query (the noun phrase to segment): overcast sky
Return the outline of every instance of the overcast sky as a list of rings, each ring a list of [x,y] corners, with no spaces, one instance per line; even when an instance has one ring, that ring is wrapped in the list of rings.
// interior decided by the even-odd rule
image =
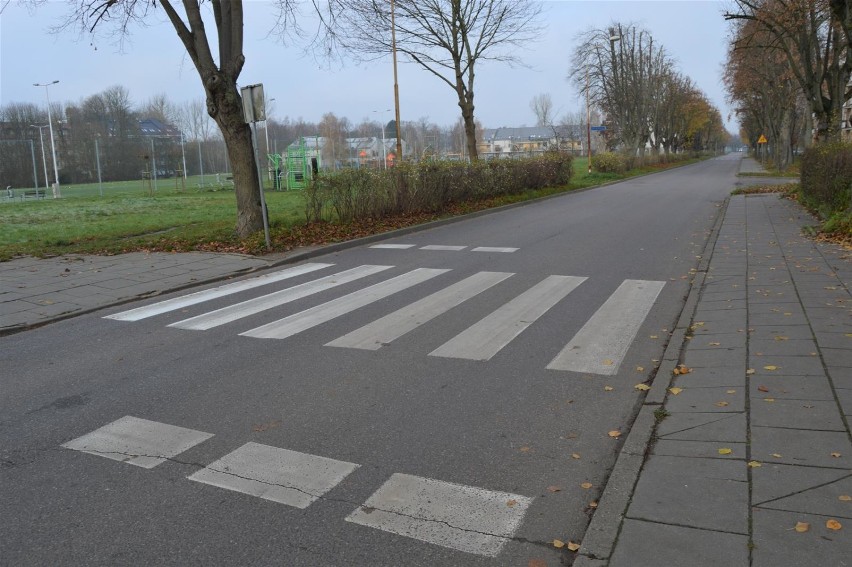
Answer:
[[[726,50],[727,24],[721,16],[725,4],[714,0],[628,1],[624,2],[545,0],[544,30],[538,41],[528,44],[517,53],[530,68],[512,68],[505,64],[485,62],[478,69],[475,87],[475,114],[485,127],[534,125],[535,119],[528,103],[536,94],[547,93],[552,97],[557,114],[584,109],[585,101],[566,80],[577,34],[591,27],[607,27],[612,21],[635,22],[646,28],[674,56],[681,72],[691,77],[728,120],[729,112],[720,78]],[[11,0],[0,15],[0,104],[23,102],[45,103],[45,89],[33,87],[33,83],[61,81],[50,88],[51,101],[74,102],[118,84],[126,87],[137,105],[160,92],[176,103],[204,98],[200,81],[173,29],[159,7],[145,28],[136,28],[121,52],[108,40],[79,39],[73,32],[49,33],[67,10],[67,1],[50,1],[32,12],[16,0]],[[245,44],[246,63],[239,80],[241,85],[264,83],[267,99],[275,98],[272,116],[317,121],[329,111],[357,123],[364,119],[392,119],[393,102],[393,79],[390,59],[359,66],[352,63],[319,64],[296,46],[285,47],[270,36],[271,2],[260,0],[246,1]],[[401,120],[426,118],[441,125],[452,125],[460,115],[454,92],[447,85],[412,63],[399,65]],[[729,130],[736,132],[736,121],[727,121]]]

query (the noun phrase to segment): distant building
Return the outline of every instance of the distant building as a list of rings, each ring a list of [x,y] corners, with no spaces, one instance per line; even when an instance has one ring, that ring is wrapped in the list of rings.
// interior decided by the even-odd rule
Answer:
[[[581,125],[561,125],[552,127],[504,127],[493,129],[485,129],[482,138],[478,144],[478,151],[482,157],[499,157],[505,154],[537,153],[557,149],[579,153],[584,148],[584,131]]]

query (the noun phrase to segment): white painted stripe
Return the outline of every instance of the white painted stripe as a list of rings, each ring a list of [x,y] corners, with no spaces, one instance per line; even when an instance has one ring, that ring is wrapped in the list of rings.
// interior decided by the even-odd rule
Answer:
[[[107,316],[103,318],[126,321],[135,321],[179,309],[224,296],[295,277],[306,273],[333,266],[333,264],[315,263],[310,263],[293,267],[271,273],[197,292]]]
[[[512,253],[518,250],[520,248],[510,247],[477,247],[472,249],[473,252],[485,252],[508,253]]]
[[[210,438],[213,434],[129,416],[125,416],[92,432],[63,444],[62,447],[128,463],[148,469],[152,468]]]
[[[467,278],[354,331],[327,344],[329,346],[376,350],[469,299],[513,275],[509,273],[495,272],[480,272]]]
[[[603,375],[616,375],[621,363],[645,318],[650,311],[665,283],[660,281],[625,280],[619,287],[595,313],[547,367],[548,369],[570,371]]]
[[[420,268],[361,290],[271,323],[239,334],[250,337],[283,339],[301,332],[367,305],[427,280],[449,271],[448,269],[433,269]]]
[[[360,507],[347,517],[346,521],[468,553],[496,558],[505,543],[511,539],[520,526],[527,510],[532,502],[532,498],[510,493],[493,491],[404,474],[396,473]]]
[[[511,341],[552,307],[587,279],[583,277],[551,275],[432,352],[430,356],[479,360],[489,360]]]
[[[440,245],[427,245],[420,248],[422,250],[445,251],[459,251],[464,250],[468,246],[462,246]]]
[[[188,477],[191,480],[250,495],[302,509],[306,508],[338,484],[360,465],[250,442]]]
[[[218,326],[306,297],[332,288],[391,268],[391,266],[364,265],[279,291],[177,322],[167,325],[172,327],[195,330],[205,330]]]
[[[408,249],[412,248],[416,246],[415,244],[378,244],[369,247],[375,249]]]

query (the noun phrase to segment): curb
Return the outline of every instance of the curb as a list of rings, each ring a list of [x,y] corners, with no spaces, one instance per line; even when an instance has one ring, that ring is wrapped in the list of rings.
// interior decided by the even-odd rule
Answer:
[[[685,338],[697,307],[700,294],[730,199],[728,196],[721,206],[697,267],[691,288],[663,355],[660,365],[652,378],[651,386],[632,424],[599,500],[599,504],[587,528],[573,564],[574,567],[603,567],[608,564],[619,535],[626,511],[639,478],[656,426],[655,410],[662,407],[673,376],[672,372],[677,365],[685,342]]]

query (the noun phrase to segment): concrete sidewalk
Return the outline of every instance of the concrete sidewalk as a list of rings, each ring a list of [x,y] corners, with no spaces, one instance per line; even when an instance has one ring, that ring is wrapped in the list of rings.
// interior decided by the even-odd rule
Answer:
[[[798,204],[770,195],[731,197],[705,275],[699,269],[697,294],[692,318],[687,311],[671,340],[684,339],[676,359],[663,361],[653,386],[627,440],[576,559],[575,566],[839,566],[852,565],[852,438],[849,427],[852,413],[852,252],[813,242],[801,236],[801,227],[816,222]],[[672,372],[678,363],[685,365],[688,373]]]

